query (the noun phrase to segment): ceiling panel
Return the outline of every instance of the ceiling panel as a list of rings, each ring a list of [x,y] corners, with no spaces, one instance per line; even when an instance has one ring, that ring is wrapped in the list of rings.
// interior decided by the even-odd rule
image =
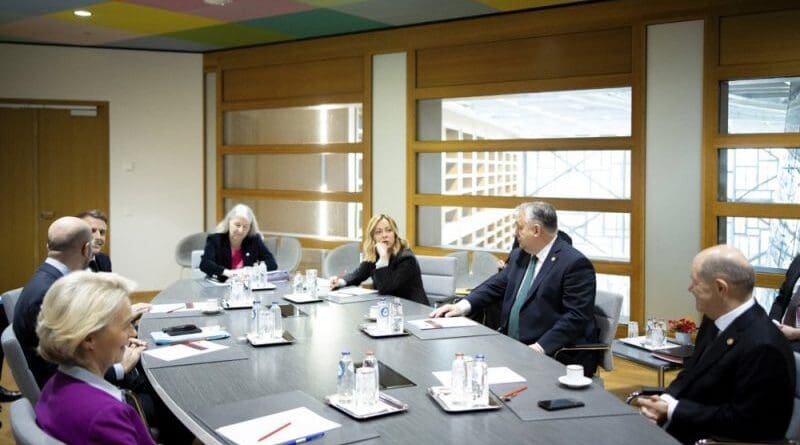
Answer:
[[[193,52],[202,52],[310,38],[345,34],[523,10],[592,0],[112,0],[0,0],[0,42],[53,44],[83,46]],[[92,17],[84,18],[73,14],[76,9],[91,11]]]

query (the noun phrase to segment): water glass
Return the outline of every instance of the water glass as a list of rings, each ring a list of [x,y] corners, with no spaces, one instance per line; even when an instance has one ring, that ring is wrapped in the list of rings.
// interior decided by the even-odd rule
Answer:
[[[307,293],[312,297],[316,297],[317,291],[317,276],[318,274],[316,269],[307,269],[305,277],[305,285]]]
[[[653,319],[648,320],[648,328],[646,342],[650,347],[658,347],[663,346],[666,342],[666,322],[662,319],[653,318]]]
[[[378,387],[377,376],[374,368],[362,366],[356,370],[355,377],[355,395],[357,409],[371,409],[376,407],[378,403]]]
[[[627,337],[630,338],[634,338],[639,336],[639,326],[637,321],[629,321],[627,328],[628,328],[627,333]]]

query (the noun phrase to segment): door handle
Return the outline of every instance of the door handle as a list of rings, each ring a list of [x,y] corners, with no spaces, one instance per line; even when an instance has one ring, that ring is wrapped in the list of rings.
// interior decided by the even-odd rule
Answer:
[[[54,217],[54,212],[49,210],[44,210],[40,212],[40,218],[46,220],[53,219]]]

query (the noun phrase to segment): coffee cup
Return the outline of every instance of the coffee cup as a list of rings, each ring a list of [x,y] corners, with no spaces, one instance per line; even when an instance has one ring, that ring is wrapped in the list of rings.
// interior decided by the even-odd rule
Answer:
[[[584,376],[584,370],[582,365],[572,364],[566,366],[566,374],[565,376],[566,380],[578,382],[577,381],[581,381]]]

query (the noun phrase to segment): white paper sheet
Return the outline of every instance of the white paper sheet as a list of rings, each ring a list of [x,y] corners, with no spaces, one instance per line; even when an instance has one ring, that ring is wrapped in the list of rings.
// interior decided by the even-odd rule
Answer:
[[[228,348],[228,346],[223,345],[203,340],[193,341],[194,348],[184,344],[177,344],[145,351],[143,353],[167,362],[216,351]],[[199,348],[206,348],[204,349],[197,349]]]
[[[341,427],[341,425],[319,415],[304,406],[281,412],[218,428],[217,432],[237,444],[242,445],[274,445],[307,437]],[[258,439],[288,423],[291,424],[260,442]]]
[[[195,302],[193,308],[186,308],[186,304],[182,303],[177,303],[173,304],[153,304],[150,309],[149,313],[157,314],[162,313],[172,313],[192,311],[200,311],[202,308],[201,304]]]
[[[370,289],[354,286],[350,286],[338,289],[329,293],[329,295],[342,296],[342,297],[353,296],[360,296],[364,295],[377,294],[378,290],[374,289]]]
[[[475,321],[465,317],[451,317],[449,318],[441,318],[416,320],[408,321],[408,323],[422,330],[461,327],[466,327],[478,325]]]
[[[490,385],[497,384],[524,382],[527,380],[526,379],[507,367],[488,367],[488,382]],[[432,373],[443,385],[449,387],[451,384],[451,371],[437,371]]]

